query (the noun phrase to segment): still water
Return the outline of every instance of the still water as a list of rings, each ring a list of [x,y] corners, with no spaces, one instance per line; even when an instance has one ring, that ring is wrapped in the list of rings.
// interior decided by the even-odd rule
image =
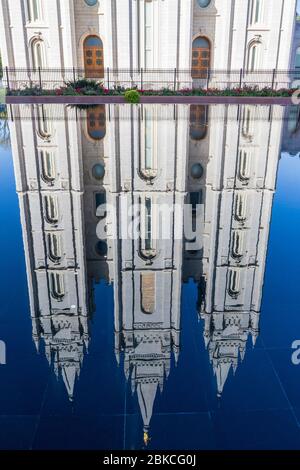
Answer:
[[[299,260],[300,168],[297,129],[287,117],[296,115],[295,110],[278,107],[120,105],[82,109],[59,106],[12,106],[8,110],[9,140],[1,146],[0,201],[2,220],[0,228],[1,281],[0,336],[1,343],[0,374],[0,449],[300,449],[300,361],[295,341],[300,340]],[[184,218],[180,209],[190,203],[193,225],[201,241],[198,247],[187,243],[194,239],[183,234]],[[164,204],[171,208],[170,231],[167,237],[154,236],[160,223],[159,208]],[[139,226],[144,228],[138,237],[130,237],[133,228],[128,223],[126,204],[140,207]],[[196,223],[198,206],[202,208],[200,222]],[[99,222],[104,230],[99,237]],[[106,201],[107,210],[99,210]]]

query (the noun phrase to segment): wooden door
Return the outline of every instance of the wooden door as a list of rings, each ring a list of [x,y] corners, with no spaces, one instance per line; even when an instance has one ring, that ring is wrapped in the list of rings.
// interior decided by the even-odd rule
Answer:
[[[99,140],[103,139],[106,133],[106,120],[105,105],[98,105],[87,110],[87,129],[89,137],[95,140]]]
[[[88,36],[84,43],[84,60],[85,74],[86,78],[93,78],[95,79],[104,78],[104,63],[103,44],[101,40],[98,36]]]
[[[208,70],[210,67],[210,45],[207,39],[202,37],[194,39],[192,50],[192,78],[197,79],[206,79],[208,74]]]

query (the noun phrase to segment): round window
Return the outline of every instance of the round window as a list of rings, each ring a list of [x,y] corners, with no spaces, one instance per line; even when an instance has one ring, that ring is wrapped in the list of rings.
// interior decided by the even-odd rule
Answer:
[[[203,168],[201,164],[199,163],[197,163],[193,165],[191,169],[191,176],[196,179],[200,179],[203,175]]]
[[[197,0],[198,4],[201,8],[205,8],[209,6],[211,2],[211,0]]]
[[[96,245],[95,249],[97,254],[102,257],[106,256],[108,251],[107,243],[105,241],[101,240],[99,240]]]
[[[98,0],[85,0],[85,3],[89,6],[95,6],[98,2]]]
[[[95,165],[94,166],[92,170],[93,177],[97,180],[102,180],[104,177],[105,173],[105,169],[103,164],[99,163]]]

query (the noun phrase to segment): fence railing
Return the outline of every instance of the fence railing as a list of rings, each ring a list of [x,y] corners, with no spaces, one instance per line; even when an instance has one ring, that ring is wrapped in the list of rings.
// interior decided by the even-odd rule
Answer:
[[[106,68],[100,78],[99,71],[88,71],[88,77],[101,81],[106,88],[110,89],[118,87],[145,89],[159,89],[166,88],[174,90],[189,88],[216,88],[220,89],[250,86],[255,86],[260,88],[269,87],[273,89],[291,88],[296,80],[300,80],[300,68],[293,70],[267,70],[251,71],[242,69],[238,70],[216,70],[212,69],[196,72],[189,69],[184,70],[174,69],[118,69]],[[86,77],[85,69],[75,68],[11,68],[5,67],[3,71],[3,85],[8,89],[20,89],[28,87],[38,87],[51,90],[64,86],[66,82],[79,80]]]

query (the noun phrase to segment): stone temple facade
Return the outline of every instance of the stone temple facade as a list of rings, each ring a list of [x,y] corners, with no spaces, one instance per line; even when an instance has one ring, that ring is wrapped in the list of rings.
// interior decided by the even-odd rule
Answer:
[[[172,370],[171,363],[180,360],[181,298],[182,283],[192,280],[199,295],[195,311],[203,321],[204,340],[216,378],[216,393],[220,396],[231,372],[235,372],[245,354],[247,340],[250,336],[254,345],[259,332],[259,320],[271,211],[281,144],[283,108],[254,106],[215,106],[131,105],[99,106],[82,110],[52,105],[20,105],[9,108],[13,118],[10,125],[17,192],[19,197],[26,261],[33,335],[36,346],[43,340],[48,360],[54,370],[64,381],[70,400],[74,398],[75,387],[92,334],[89,319],[95,310],[94,293],[95,284],[101,280],[114,284],[114,299],[115,358],[124,364],[124,372],[138,401],[143,421],[145,445],[149,440],[151,419],[157,397]],[[187,202],[190,206],[197,236],[201,238],[201,245],[187,244],[195,235],[183,237],[183,207]],[[141,233],[136,237],[126,208],[132,205],[138,210]],[[170,215],[167,235],[160,236],[161,206]],[[205,208],[199,225],[196,217],[199,206]]]
[[[295,24],[296,0],[240,0],[58,0],[2,0],[0,6],[0,47],[4,66],[15,68],[67,69],[80,68],[86,77],[104,79],[107,83],[109,70],[111,79],[123,84],[136,83],[135,70],[148,69],[188,71],[177,78],[182,84],[191,84],[193,80],[207,79],[208,69],[213,76],[213,70],[254,72],[265,70],[270,71],[274,69],[286,71],[294,60],[291,51]],[[162,74],[158,78],[152,76],[155,86],[162,85]],[[171,85],[173,78],[166,75],[164,85]],[[283,73],[278,79],[284,84],[289,80]],[[237,75],[231,78],[225,77],[225,83],[231,80],[240,81]],[[263,81],[262,77],[255,76],[254,81]],[[70,78],[66,71],[62,76]],[[30,79],[36,79],[33,73]]]

